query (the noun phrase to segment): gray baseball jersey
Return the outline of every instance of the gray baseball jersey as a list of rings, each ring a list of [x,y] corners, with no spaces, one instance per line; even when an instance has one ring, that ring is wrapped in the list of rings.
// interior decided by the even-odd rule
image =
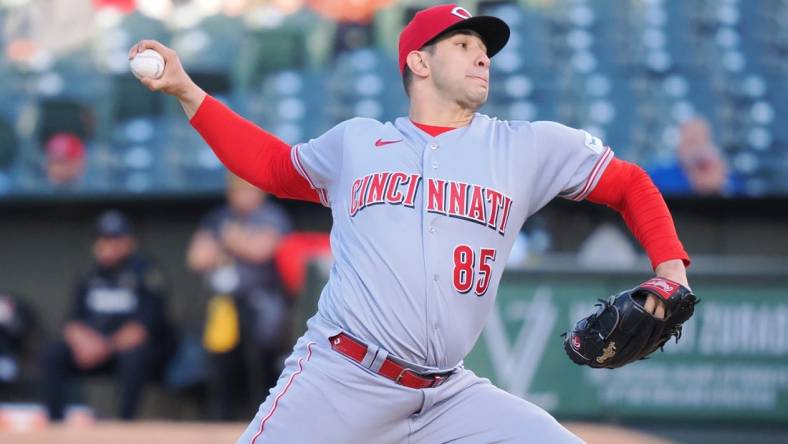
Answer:
[[[285,365],[286,369],[237,443],[341,443],[356,442],[395,443],[524,443],[577,444],[583,442],[538,406],[504,392],[460,364],[478,338],[494,300],[507,257],[523,221],[557,196],[580,201],[590,193],[614,154],[590,134],[552,122],[507,122],[476,113],[470,125],[432,137],[403,117],[390,124],[362,118],[344,121],[318,138],[292,148],[291,155],[294,166],[318,192],[324,205],[331,207],[334,222],[330,238],[335,261],[315,314]],[[393,356],[417,371],[453,370],[453,374],[441,386],[423,389],[405,387],[372,371],[387,356]],[[364,361],[355,362],[331,350],[328,339],[342,330],[368,344]]]
[[[354,336],[375,344],[403,359],[430,368],[446,369],[456,366],[473,347],[495,300],[498,285],[516,235],[527,218],[557,196],[575,200],[584,199],[594,187],[613,154],[600,140],[585,132],[553,122],[504,121],[476,113],[470,125],[432,137],[403,116],[391,124],[361,117],[344,121],[321,136],[291,149],[293,163],[332,209],[333,223],[331,245],[336,260],[319,303],[318,314]]]

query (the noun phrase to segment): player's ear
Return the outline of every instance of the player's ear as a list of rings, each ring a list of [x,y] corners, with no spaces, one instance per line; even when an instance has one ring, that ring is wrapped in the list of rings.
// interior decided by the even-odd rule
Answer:
[[[428,62],[425,56],[424,52],[414,50],[409,53],[406,59],[407,64],[413,74],[418,77],[428,77],[430,70]]]

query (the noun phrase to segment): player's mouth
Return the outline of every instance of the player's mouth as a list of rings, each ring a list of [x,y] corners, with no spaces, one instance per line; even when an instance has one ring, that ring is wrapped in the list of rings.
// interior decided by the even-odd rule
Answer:
[[[489,82],[487,78],[481,76],[473,75],[469,75],[466,77],[469,77],[473,79],[476,79],[480,81],[486,86],[487,86]]]

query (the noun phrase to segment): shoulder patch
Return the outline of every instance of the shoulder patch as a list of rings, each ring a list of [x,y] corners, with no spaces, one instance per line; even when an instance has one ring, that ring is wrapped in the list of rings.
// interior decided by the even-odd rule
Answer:
[[[601,140],[597,137],[593,136],[589,133],[583,130],[585,137],[585,145],[591,150],[597,154],[602,154],[605,148]]]

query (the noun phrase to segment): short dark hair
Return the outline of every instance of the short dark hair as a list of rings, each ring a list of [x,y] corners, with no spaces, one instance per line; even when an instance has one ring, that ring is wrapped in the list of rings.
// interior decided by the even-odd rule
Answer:
[[[458,34],[467,35],[474,35],[479,36],[477,32],[467,29],[457,29],[441,34],[429,41],[418,50],[425,51],[433,55],[435,50],[435,45],[441,41]],[[413,80],[413,74],[406,62],[402,74],[403,86],[408,97],[410,97],[410,86]]]

